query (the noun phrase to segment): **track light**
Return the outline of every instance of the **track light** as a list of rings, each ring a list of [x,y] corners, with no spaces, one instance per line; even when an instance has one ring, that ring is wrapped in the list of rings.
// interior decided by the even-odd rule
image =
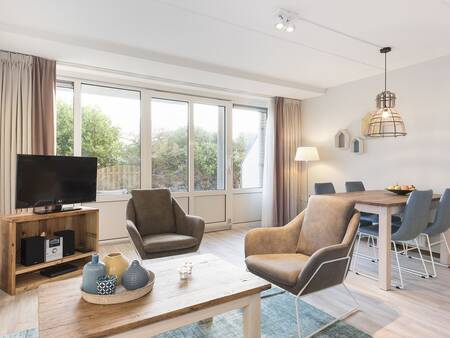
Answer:
[[[276,29],[282,31],[290,33],[294,31],[295,31],[295,26],[293,22],[292,23],[292,18],[290,17],[285,13],[282,12],[277,15],[278,21],[275,26]]]

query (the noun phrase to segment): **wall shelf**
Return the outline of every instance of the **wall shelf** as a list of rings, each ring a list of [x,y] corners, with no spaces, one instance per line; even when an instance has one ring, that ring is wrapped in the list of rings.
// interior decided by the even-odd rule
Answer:
[[[344,149],[348,149],[350,144],[350,133],[345,129],[340,129],[335,136],[335,148]]]

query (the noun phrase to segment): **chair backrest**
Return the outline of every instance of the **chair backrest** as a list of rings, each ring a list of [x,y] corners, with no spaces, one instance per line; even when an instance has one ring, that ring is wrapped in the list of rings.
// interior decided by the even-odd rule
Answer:
[[[365,191],[365,189],[364,185],[362,181],[348,181],[350,182],[345,182],[346,192],[356,192]]]
[[[442,195],[440,201],[435,218],[434,222],[429,225],[425,232],[430,235],[436,235],[442,233],[446,231],[450,228],[450,189],[446,189]]]
[[[147,189],[145,190],[132,190],[131,193],[132,197],[129,203],[132,203],[134,209],[136,226],[142,236],[154,234],[169,233],[176,233],[176,224],[173,210],[171,192],[167,189]]]
[[[325,182],[327,183],[315,183],[314,187],[315,189],[315,194],[318,195],[328,194],[332,194],[336,193],[333,183],[329,182]]]
[[[354,212],[355,203],[351,201],[333,196],[311,196],[308,202],[303,221],[297,246],[297,252],[310,256],[316,251],[325,247],[342,243],[342,241],[346,233],[351,218]]]
[[[392,239],[396,241],[405,241],[415,239],[427,227],[430,216],[430,210],[433,192],[429,189],[424,191],[413,191],[408,198],[402,222],[400,228],[392,235]]]

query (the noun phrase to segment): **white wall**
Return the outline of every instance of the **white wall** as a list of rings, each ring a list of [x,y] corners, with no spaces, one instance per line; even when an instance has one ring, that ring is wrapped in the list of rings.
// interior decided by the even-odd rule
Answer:
[[[365,140],[365,154],[357,154],[334,148],[334,136],[339,129],[348,129],[352,137],[360,136],[361,119],[368,113],[375,110],[375,96],[383,90],[383,77],[379,76],[366,79],[329,89],[324,96],[303,101],[302,112],[302,125],[303,145],[318,146],[321,161],[312,163],[310,167],[309,185],[312,192],[314,182],[332,181],[338,191],[345,191],[344,182],[348,180],[362,180],[368,189],[380,189],[394,183],[405,184],[414,184],[419,189],[431,188],[436,192],[440,192],[445,188],[450,186],[450,56],[388,73],[388,88],[397,94],[397,107],[405,122],[408,134],[404,137]]]

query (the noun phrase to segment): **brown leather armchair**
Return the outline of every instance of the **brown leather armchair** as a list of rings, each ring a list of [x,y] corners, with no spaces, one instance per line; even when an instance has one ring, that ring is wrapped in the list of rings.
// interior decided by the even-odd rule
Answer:
[[[348,290],[343,283],[347,274],[350,264],[352,252],[359,224],[360,213],[354,208],[354,203],[332,196],[311,196],[307,208],[289,223],[282,227],[251,229],[245,237],[245,262],[249,271],[290,292],[298,297],[341,284]],[[300,335],[299,302],[296,300],[298,330]],[[336,320],[345,318],[356,311],[356,307]],[[350,293],[351,298],[356,301]]]
[[[147,190],[133,190],[131,193],[132,197],[127,204],[126,221],[126,226],[131,240],[142,259],[147,259],[181,254],[198,251],[204,232],[205,224],[202,218],[195,216],[187,215],[173,197],[168,189],[149,189]]]

